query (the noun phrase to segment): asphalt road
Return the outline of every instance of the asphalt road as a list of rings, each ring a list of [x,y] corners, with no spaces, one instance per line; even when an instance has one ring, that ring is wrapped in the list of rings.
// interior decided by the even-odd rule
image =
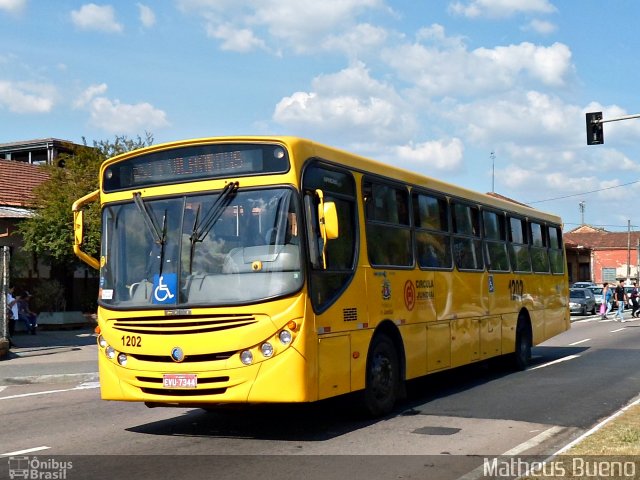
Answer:
[[[349,397],[308,405],[289,405],[223,409],[211,412],[195,409],[147,409],[143,404],[100,401],[96,383],[84,377],[57,378],[55,383],[15,384],[0,386],[0,478],[8,475],[9,467],[1,457],[55,459],[59,464],[46,464],[40,470],[70,461],[65,478],[228,478],[241,479],[253,477],[354,479],[485,478],[480,469],[486,458],[502,455],[550,455],[637,396],[640,391],[640,320],[619,324],[589,316],[574,322],[571,330],[535,348],[533,364],[527,371],[515,373],[486,362],[409,382],[408,397],[390,416],[375,420],[362,418],[353,410]],[[91,356],[94,346],[87,344],[81,348],[82,355]]]

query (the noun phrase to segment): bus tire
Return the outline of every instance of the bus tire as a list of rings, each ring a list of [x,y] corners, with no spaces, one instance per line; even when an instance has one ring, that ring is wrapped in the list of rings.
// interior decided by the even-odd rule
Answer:
[[[371,343],[367,360],[364,399],[364,405],[367,412],[373,416],[381,416],[391,412],[398,398],[400,382],[400,369],[397,351],[393,342],[386,334],[376,334]]]
[[[518,321],[516,330],[516,334],[514,358],[514,365],[517,370],[523,371],[529,366],[531,358],[532,337],[528,322],[521,318]]]

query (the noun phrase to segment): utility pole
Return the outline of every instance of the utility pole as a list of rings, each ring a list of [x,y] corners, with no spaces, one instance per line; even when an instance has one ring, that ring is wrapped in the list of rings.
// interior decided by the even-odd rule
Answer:
[[[627,285],[631,284],[630,283],[631,272],[630,268],[631,254],[631,248],[630,231],[631,227],[630,222],[630,218],[628,221],[628,247],[627,268]]]
[[[585,224],[584,219],[584,215],[586,202],[584,200],[579,202],[579,208],[581,215],[581,225],[583,225]]]
[[[495,155],[494,151],[491,151],[490,156],[490,157],[492,161],[492,185],[491,192],[494,193],[495,193]]]

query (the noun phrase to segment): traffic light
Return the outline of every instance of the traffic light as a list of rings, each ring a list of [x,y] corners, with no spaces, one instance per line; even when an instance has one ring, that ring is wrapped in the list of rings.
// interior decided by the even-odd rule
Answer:
[[[591,112],[586,114],[586,125],[587,141],[587,145],[598,145],[604,143],[604,139],[603,124],[601,123],[602,117],[602,112]]]

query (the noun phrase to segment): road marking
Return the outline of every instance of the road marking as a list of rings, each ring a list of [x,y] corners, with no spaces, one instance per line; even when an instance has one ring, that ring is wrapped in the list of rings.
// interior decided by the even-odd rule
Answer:
[[[546,367],[552,365],[563,362],[567,361],[580,357],[580,355],[569,355],[569,356],[552,361],[547,363],[530,368],[526,369],[529,370],[533,370]]]
[[[623,327],[610,331],[610,333],[614,333],[619,332],[625,330],[625,327]]]
[[[7,388],[7,386],[0,386],[0,392],[1,392]]]
[[[513,456],[517,455],[538,445],[552,437],[562,431],[564,427],[557,426],[553,426],[527,441],[507,451],[502,454],[504,456]]]
[[[34,396],[73,391],[91,389],[95,388],[99,388],[99,384],[92,382],[87,383],[89,384],[83,384],[74,388],[53,390],[14,395],[4,397],[0,397],[0,401],[4,400]]]
[[[13,456],[21,455],[34,452],[44,450],[52,448],[48,446],[39,446],[41,447],[36,447],[17,451],[4,453],[0,453],[0,457]]]
[[[534,447],[551,438],[555,435],[562,431],[565,427],[553,426],[534,437],[522,443],[498,456],[498,457],[507,456],[514,456],[519,454]],[[485,472],[485,463],[490,460],[494,456],[489,456],[484,458],[484,463],[473,470],[462,476],[457,480],[478,480],[483,478],[487,478]]]
[[[579,345],[579,344],[587,342],[591,340],[592,339],[589,338],[582,340],[568,344],[570,346],[572,346]]]

